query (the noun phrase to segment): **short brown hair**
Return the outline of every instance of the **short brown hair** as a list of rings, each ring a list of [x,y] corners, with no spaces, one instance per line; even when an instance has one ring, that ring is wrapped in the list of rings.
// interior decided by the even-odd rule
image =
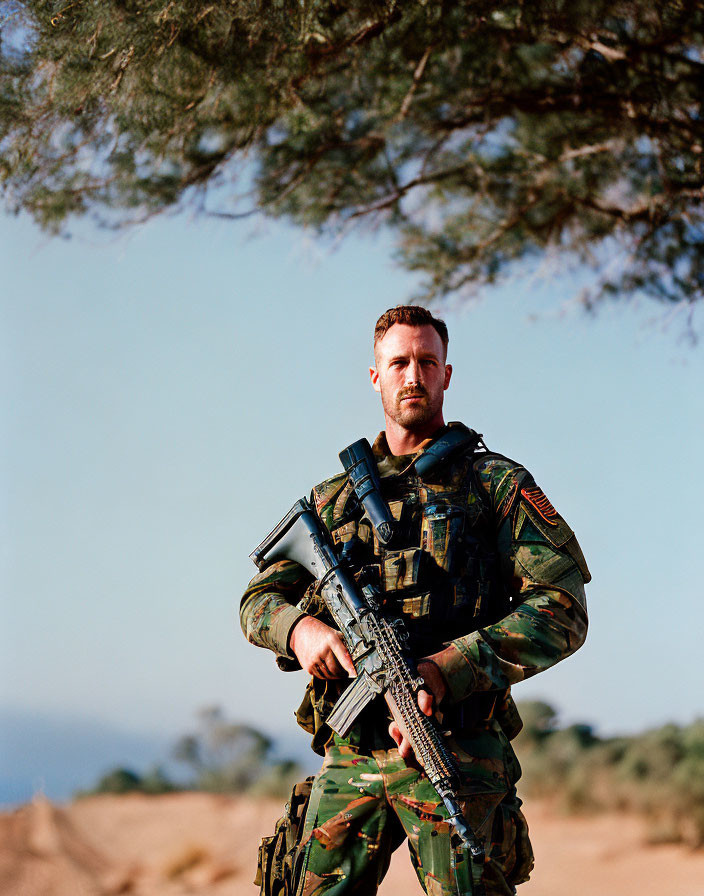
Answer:
[[[414,305],[399,305],[385,311],[376,322],[374,333],[374,347],[383,338],[392,325],[397,323],[413,326],[431,325],[440,337],[446,351],[449,340],[448,330],[444,321],[434,317],[425,307]]]

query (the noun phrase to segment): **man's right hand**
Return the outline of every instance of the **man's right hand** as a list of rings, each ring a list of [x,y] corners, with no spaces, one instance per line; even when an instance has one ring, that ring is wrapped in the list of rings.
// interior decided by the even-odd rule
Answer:
[[[356,673],[351,657],[339,633],[313,616],[303,616],[294,626],[290,636],[289,643],[291,649],[306,672],[316,677],[324,679],[337,679],[349,676],[354,677]]]

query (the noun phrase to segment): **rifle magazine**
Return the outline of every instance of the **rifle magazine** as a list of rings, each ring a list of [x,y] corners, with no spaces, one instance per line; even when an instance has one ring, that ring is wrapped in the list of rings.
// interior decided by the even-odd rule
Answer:
[[[367,672],[363,671],[346,689],[337,702],[332,712],[326,720],[328,726],[343,738],[361,712],[381,691],[380,687]]]

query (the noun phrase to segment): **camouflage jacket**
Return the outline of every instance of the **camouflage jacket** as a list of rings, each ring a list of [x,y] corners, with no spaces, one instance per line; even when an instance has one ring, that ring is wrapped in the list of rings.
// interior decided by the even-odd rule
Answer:
[[[575,536],[523,466],[487,450],[483,443],[451,456],[423,478],[415,472],[414,461],[437,440],[443,429],[415,455],[392,456],[383,431],[373,445],[384,493],[401,532],[390,551],[380,546],[344,472],[313,488],[312,501],[337,545],[354,538],[361,547],[360,563],[376,575],[389,612],[404,617],[416,658],[433,654],[449,686],[444,705],[468,702],[481,691],[500,694],[505,708],[513,705],[507,698],[509,686],[547,668],[574,652],[584,641],[587,625],[584,585],[591,578]],[[300,668],[288,645],[293,626],[306,611],[330,622],[306,571],[291,561],[279,561],[259,572],[248,585],[239,608],[242,628],[250,642],[273,650],[282,669]],[[338,683],[313,679],[298,715],[301,725],[316,735],[313,748],[321,748],[329,734],[323,723],[341,690]]]

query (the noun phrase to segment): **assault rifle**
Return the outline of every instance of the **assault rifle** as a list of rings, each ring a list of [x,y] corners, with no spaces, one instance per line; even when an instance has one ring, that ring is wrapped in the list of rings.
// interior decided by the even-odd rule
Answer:
[[[410,743],[419,762],[447,809],[450,823],[465,846],[476,859],[483,855],[483,848],[465,820],[457,798],[458,769],[454,758],[445,745],[434,720],[420,711],[416,694],[425,686],[405,645],[406,637],[402,619],[389,620],[379,612],[379,592],[371,585],[358,586],[345,559],[337,557],[329,533],[308,501],[298,500],[283,519],[249,556],[259,568],[279,560],[292,560],[303,566],[318,580],[320,593],[351,655],[357,675],[341,696],[326,723],[343,737],[364,707],[379,694],[383,695],[400,730]]]

